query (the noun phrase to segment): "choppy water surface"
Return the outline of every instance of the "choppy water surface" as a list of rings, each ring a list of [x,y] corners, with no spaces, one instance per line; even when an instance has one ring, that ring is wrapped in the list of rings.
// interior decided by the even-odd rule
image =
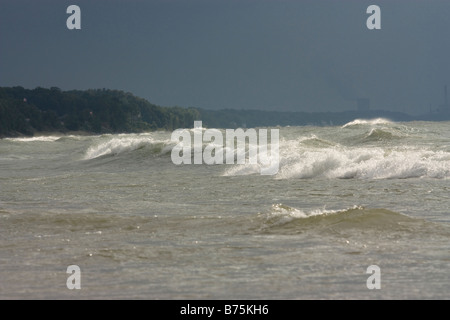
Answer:
[[[0,298],[10,298],[243,299],[449,299],[450,243],[450,123],[424,122],[394,123],[384,119],[356,120],[343,126],[323,127],[280,127],[280,163],[278,175],[269,176],[260,175],[258,165],[174,165],[171,160],[171,132],[92,136],[51,136],[0,140]],[[68,265],[78,265],[81,270],[82,290],[69,290],[66,286]],[[381,271],[381,289],[368,290],[366,283],[369,276],[366,272],[369,265],[378,265]]]

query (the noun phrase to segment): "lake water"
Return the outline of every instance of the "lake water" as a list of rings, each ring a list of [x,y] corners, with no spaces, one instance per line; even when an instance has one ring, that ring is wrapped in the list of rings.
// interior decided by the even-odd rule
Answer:
[[[397,123],[382,119],[353,121],[343,126],[281,127],[279,145],[280,164],[277,175],[261,175],[256,164],[232,165],[175,165],[171,159],[171,132],[90,136],[47,136],[27,138],[9,138],[0,140],[0,299],[450,299],[450,122],[413,122]],[[69,290],[66,285],[69,265],[78,265],[81,273],[81,290]],[[380,289],[368,289],[368,268],[371,264],[379,267]]]

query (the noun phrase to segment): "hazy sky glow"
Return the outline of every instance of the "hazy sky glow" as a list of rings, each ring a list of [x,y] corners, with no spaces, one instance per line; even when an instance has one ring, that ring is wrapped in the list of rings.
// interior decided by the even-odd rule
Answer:
[[[354,109],[357,97],[370,97],[372,107],[414,113],[426,112],[431,104],[434,108],[443,101],[443,86],[450,83],[450,0],[419,1],[309,0],[131,0],[47,1],[0,0],[0,86],[46,87],[57,86],[64,90],[98,88],[122,89],[162,106],[193,106],[211,109],[225,108],[304,111],[334,111]],[[368,30],[366,9],[371,3],[381,7],[381,30]],[[66,7],[76,3],[81,9],[81,30],[68,30]]]

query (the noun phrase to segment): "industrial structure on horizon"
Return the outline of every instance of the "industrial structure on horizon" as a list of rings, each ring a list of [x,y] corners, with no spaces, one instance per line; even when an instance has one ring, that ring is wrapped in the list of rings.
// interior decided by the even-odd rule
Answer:
[[[438,113],[450,113],[450,106],[448,102],[447,87],[447,85],[445,85],[444,88],[444,104],[440,105],[437,110]]]

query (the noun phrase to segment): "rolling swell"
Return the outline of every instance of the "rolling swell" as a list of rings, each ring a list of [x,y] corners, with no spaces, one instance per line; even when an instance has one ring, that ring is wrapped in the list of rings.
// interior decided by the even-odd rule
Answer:
[[[280,234],[289,235],[305,233],[324,233],[330,235],[345,236],[372,233],[391,236],[395,235],[412,236],[416,233],[422,234],[427,233],[434,234],[438,232],[450,238],[449,229],[444,229],[440,230],[435,223],[424,220],[409,217],[405,215],[382,208],[365,208],[360,206],[356,206],[341,210],[331,210],[319,209],[306,211],[280,204],[274,204],[267,213],[261,213],[260,215],[263,220],[262,226],[259,231],[266,234]]]
[[[369,133],[366,134],[362,140],[362,142],[381,141],[388,141],[398,138],[396,139],[401,138],[401,137],[384,129],[380,129],[376,128],[377,129],[371,129]]]

